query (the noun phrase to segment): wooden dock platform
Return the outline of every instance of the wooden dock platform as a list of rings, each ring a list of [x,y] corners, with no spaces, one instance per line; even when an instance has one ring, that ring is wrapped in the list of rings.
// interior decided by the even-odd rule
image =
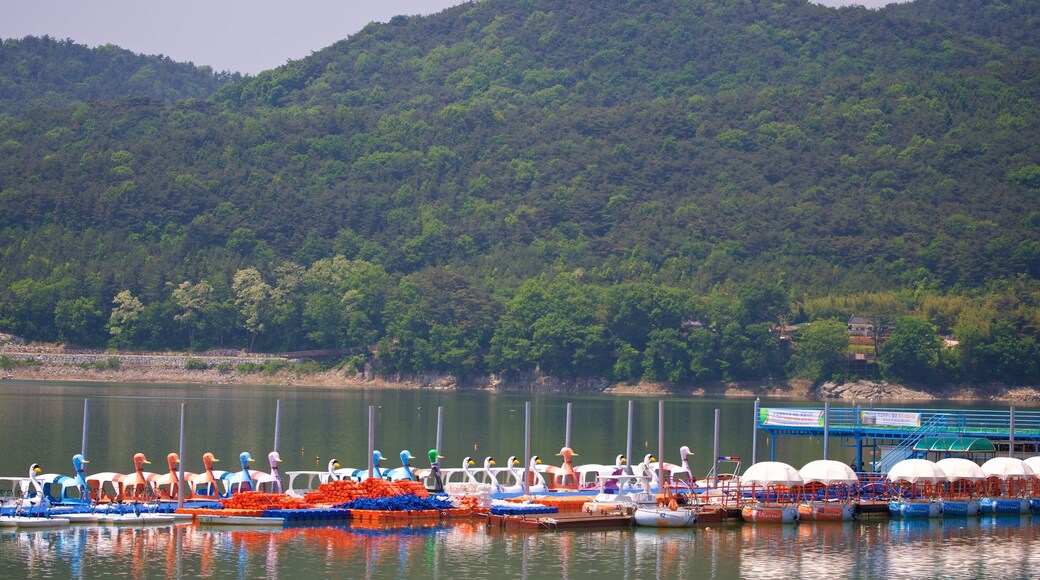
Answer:
[[[511,515],[507,516],[493,515],[488,515],[488,526],[494,528],[532,530],[547,530],[589,528],[620,528],[632,525],[633,516],[626,514],[593,514],[580,512],[578,513],[567,513],[520,515]]]

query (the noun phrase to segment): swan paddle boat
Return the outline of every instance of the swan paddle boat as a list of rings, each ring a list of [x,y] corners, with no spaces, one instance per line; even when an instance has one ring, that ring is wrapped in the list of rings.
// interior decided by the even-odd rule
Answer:
[[[402,450],[399,455],[402,463],[401,467],[386,471],[386,477],[391,481],[397,481],[401,480],[416,481],[416,476],[410,464],[410,460],[414,459],[409,450]]]
[[[185,472],[183,481],[181,481],[179,471],[180,459],[178,453],[169,453],[167,456],[168,472],[164,474],[157,474],[153,476],[150,481],[161,500],[172,501],[179,500],[180,488],[184,483],[185,495],[186,500],[190,498],[192,488],[191,479],[195,474],[189,472]]]
[[[192,495],[195,499],[217,500],[227,495],[226,480],[230,475],[227,471],[213,470],[213,463],[220,462],[211,452],[205,452],[202,457],[204,472],[188,478],[191,485]]]
[[[476,464],[471,457],[467,456],[463,460],[460,468],[452,468],[443,470],[444,481],[445,485],[456,483],[465,483],[474,484],[478,483],[476,477],[471,468]]]
[[[580,482],[573,466],[572,458],[579,456],[569,447],[563,447],[556,455],[562,458],[562,466],[548,466],[545,471],[551,475],[551,485],[552,489],[578,490]]]
[[[372,476],[379,478],[386,479],[388,471],[380,465],[384,458],[379,450],[374,450],[372,456]],[[370,477],[369,469],[366,467],[353,470],[350,475],[356,481],[362,481]]]
[[[427,490],[432,493],[444,493],[444,482],[440,468],[439,459],[443,458],[435,448],[428,451],[428,456],[431,467],[424,473],[416,475],[424,481],[424,485]]]
[[[44,490],[43,483],[39,478],[42,474],[42,469],[38,464],[34,463],[29,467],[28,478],[28,484],[20,498],[15,501],[16,505],[25,508],[45,507],[49,506],[50,501]]]
[[[147,501],[154,499],[155,495],[155,490],[151,481],[156,474],[144,471],[143,465],[150,464],[144,453],[138,452],[133,457],[135,469],[134,473],[126,475],[119,480],[120,493],[119,498],[123,501],[130,501],[134,502]]]
[[[253,476],[254,489],[270,493],[282,494],[282,483],[278,465],[282,460],[278,451],[271,451],[268,455],[270,470],[268,473],[253,471],[251,475]]]
[[[510,456],[507,461],[506,469],[507,476],[506,485],[502,486],[500,490],[502,494],[517,494],[523,492],[523,470],[520,469],[521,463],[519,459],[514,456]]]
[[[248,463],[255,462],[250,453],[246,452],[241,452],[239,456],[241,471],[231,474],[227,480],[228,488],[228,495],[232,495],[243,492],[255,490],[253,476]]]
[[[87,483],[83,466],[89,462],[80,454],[76,454],[71,458],[76,475],[71,477],[58,474],[46,474],[40,477],[45,494],[53,504],[66,506],[77,505],[88,505],[92,503],[88,492],[89,488]]]
[[[598,477],[603,475],[622,474],[627,463],[627,459],[624,454],[618,454],[615,459],[615,464],[611,465],[599,464],[586,464],[575,467],[574,469],[579,481],[579,485],[581,489],[595,489],[598,485]]]

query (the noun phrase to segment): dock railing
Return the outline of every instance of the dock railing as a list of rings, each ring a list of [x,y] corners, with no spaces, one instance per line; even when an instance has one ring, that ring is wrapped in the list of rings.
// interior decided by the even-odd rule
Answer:
[[[926,426],[934,431],[956,435],[997,438],[1010,436],[1011,427],[1011,410],[943,409],[852,407],[831,407],[825,419],[823,408],[761,408],[756,421],[759,428],[792,431],[804,430],[819,433],[826,421],[831,431],[836,434],[849,430],[910,433]],[[1040,411],[1014,410],[1014,434],[1016,439],[1040,441]]]
[[[900,443],[890,450],[875,466],[875,471],[881,473],[887,473],[893,465],[911,456],[915,445],[926,437],[939,434],[945,432],[948,417],[941,414],[934,414],[926,420],[915,430],[909,433]]]

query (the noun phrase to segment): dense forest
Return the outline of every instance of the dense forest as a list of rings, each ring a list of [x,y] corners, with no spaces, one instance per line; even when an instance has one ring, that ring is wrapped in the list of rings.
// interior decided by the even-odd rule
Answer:
[[[922,0],[878,10],[825,8],[799,0],[666,0],[650,3],[621,0],[487,0],[461,5],[429,17],[397,17],[277,69],[242,79],[158,58],[143,62],[111,47],[90,49],[42,38],[3,42],[0,51],[0,329],[29,339],[129,349],[240,348],[268,351],[342,348],[386,373],[435,371],[463,376],[530,371],[555,376],[674,382],[839,378],[863,372],[902,380],[1035,382],[1040,366],[1040,6],[1028,0],[947,2]],[[850,345],[845,322],[855,313],[872,321],[873,344]],[[852,354],[866,354],[865,368],[847,363]]]
[[[174,62],[168,57],[139,55],[112,45],[106,45],[93,49],[74,43],[71,39],[59,40],[44,36],[19,39],[0,39],[0,114],[15,115],[36,108],[66,107],[87,102],[116,99],[132,95],[145,96],[172,102],[189,98],[204,99],[226,83],[242,79],[238,73],[216,73],[209,67]]]

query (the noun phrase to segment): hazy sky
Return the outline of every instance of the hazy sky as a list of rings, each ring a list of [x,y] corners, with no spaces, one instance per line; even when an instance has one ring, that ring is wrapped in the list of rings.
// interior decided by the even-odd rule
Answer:
[[[463,2],[459,0],[61,0],[1,0],[0,5],[0,38],[20,38],[30,35],[72,40],[92,47],[104,44],[113,44],[137,53],[166,55],[176,61],[188,61],[216,69],[254,74],[309,55],[355,33],[369,22],[385,22],[395,15],[431,14]],[[894,0],[816,0],[821,4],[834,6],[853,3],[876,7],[888,4]]]

